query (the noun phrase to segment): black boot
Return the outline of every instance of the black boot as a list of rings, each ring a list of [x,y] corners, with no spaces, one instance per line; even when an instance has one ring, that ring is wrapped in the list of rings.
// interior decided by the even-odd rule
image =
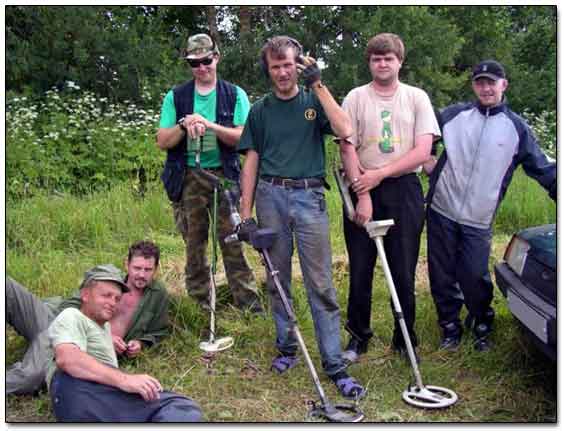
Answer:
[[[458,322],[447,322],[445,323],[441,322],[440,324],[442,331],[442,336],[441,341],[439,346],[439,350],[456,351],[460,344],[463,331],[461,324]]]
[[[487,312],[480,316],[476,316],[474,324],[473,331],[475,339],[474,342],[474,349],[480,352],[484,352],[490,350],[492,346],[489,336],[493,329],[494,312],[493,309],[487,310]]]

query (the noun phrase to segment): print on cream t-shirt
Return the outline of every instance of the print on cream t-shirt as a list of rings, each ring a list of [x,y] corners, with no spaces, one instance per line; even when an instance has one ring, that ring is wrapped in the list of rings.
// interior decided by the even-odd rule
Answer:
[[[399,82],[398,90],[391,96],[383,96],[377,93],[372,85],[368,84],[351,90],[343,102],[343,108],[351,116],[354,132],[350,140],[356,148],[361,165],[368,170],[382,167],[400,158],[415,146],[415,136],[427,134],[440,135],[439,127],[429,98],[423,90]],[[415,171],[420,171],[419,166]]]

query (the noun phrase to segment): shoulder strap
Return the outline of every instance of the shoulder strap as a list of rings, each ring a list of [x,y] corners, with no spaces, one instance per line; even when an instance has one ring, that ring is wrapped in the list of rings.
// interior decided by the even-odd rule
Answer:
[[[176,119],[177,121],[184,117],[185,115],[192,114],[194,109],[194,99],[195,85],[194,80],[191,80],[173,89],[174,102],[176,113]]]
[[[226,81],[219,79],[217,83],[217,92],[216,115],[216,121],[220,124],[228,127],[232,126],[237,97],[237,90],[236,86]]]

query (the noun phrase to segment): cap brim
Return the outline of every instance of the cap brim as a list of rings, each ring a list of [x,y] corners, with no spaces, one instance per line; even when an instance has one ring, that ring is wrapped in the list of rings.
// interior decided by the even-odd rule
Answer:
[[[129,292],[129,288],[125,282],[121,281],[111,278],[97,278],[96,281],[106,281],[113,282],[119,285],[123,293]]]
[[[214,54],[214,51],[210,51],[204,54],[198,54],[186,55],[184,58],[187,60],[197,60],[206,58]]]
[[[475,80],[479,78],[485,77],[496,81],[504,78],[490,73],[479,73],[472,78],[472,80]]]

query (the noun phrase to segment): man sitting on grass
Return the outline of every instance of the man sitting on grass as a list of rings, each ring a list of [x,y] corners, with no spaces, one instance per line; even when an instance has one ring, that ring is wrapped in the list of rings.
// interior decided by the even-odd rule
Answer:
[[[123,296],[111,321],[113,344],[117,354],[132,358],[137,356],[142,349],[158,343],[168,332],[168,294],[165,287],[154,279],[158,266],[160,254],[159,247],[149,241],[139,241],[130,246],[126,265],[127,271],[126,282],[130,291]],[[6,282],[6,320],[17,332],[28,340],[29,346],[22,360],[10,366],[6,373],[6,394],[27,394],[36,392],[43,386],[50,357],[47,330],[50,324],[61,311],[69,307],[80,308],[81,304],[80,292],[65,300],[59,297],[41,300],[8,276]]]
[[[202,416],[199,406],[192,400],[182,395],[163,390],[160,382],[148,374],[129,374],[119,370],[112,331],[110,323],[126,298],[121,297],[132,293],[118,269],[110,265],[100,265],[86,272],[80,291],[81,305],[79,310],[71,307],[64,310],[58,315],[48,329],[48,335],[55,359],[49,365],[47,381],[51,396],[55,417],[61,422],[189,422],[200,421]]]

